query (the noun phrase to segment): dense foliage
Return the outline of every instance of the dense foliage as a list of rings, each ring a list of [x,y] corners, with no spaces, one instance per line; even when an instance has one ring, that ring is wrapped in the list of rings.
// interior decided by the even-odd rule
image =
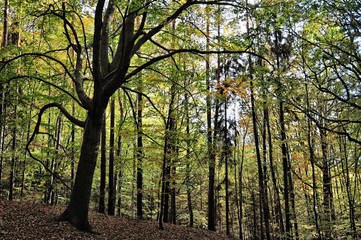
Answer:
[[[101,212],[135,218],[158,220],[162,229],[162,221],[219,230],[243,239],[310,239],[361,238],[361,186],[360,182],[361,140],[361,12],[360,3],[355,0],[325,1],[260,0],[256,1],[109,1],[107,10],[100,13],[102,31],[97,37],[97,17],[99,3],[92,1],[14,1],[2,0],[2,10],[0,80],[1,103],[0,120],[0,198],[43,201],[48,204],[68,204],[71,195],[81,150],[86,119],[95,112],[91,106],[95,102],[99,85],[106,101],[98,103],[106,108],[98,159],[93,179],[90,207]]]

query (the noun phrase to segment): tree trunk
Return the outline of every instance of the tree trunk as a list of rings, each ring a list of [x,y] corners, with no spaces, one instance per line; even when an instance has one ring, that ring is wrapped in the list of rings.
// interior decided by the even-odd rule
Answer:
[[[21,187],[20,198],[23,198],[24,196],[25,187],[26,169],[26,164],[28,160],[28,153],[29,152],[25,151],[24,156],[24,158],[22,166],[23,167],[22,172]],[[27,142],[29,141],[31,128],[31,117],[29,117],[29,121],[27,126],[26,141]],[[32,116],[33,108],[33,100],[31,100],[30,108],[29,112],[29,116]],[[1,144],[1,132],[0,134],[0,146]],[[0,175],[0,186],[1,184],[1,173]],[[0,172],[1,170],[1,162],[0,164]],[[1,123],[0,125],[0,130],[1,128]],[[1,193],[1,189],[0,187],[0,191]],[[0,115],[1,117],[1,113]]]
[[[229,213],[230,209],[229,204],[229,158],[229,150],[228,135],[227,122],[228,118],[227,113],[227,99],[224,103],[224,125],[225,123],[224,130],[224,147],[225,167],[225,191],[226,211],[226,234],[229,235],[230,235],[230,224]],[[228,97],[226,96],[225,96],[226,98]]]
[[[268,145],[269,158],[270,168],[271,177],[274,191],[275,204],[275,208],[276,220],[279,227],[280,234],[283,235],[285,230],[284,229],[284,224],[283,220],[281,204],[281,200],[278,186],[277,185],[277,180],[276,176],[274,163],[273,158],[273,147],[271,129],[270,124],[269,111],[267,107],[264,112],[265,116],[266,126],[267,129]]]
[[[163,226],[162,222],[169,222],[169,201],[170,191],[171,171],[171,167],[172,159],[175,155],[176,146],[175,135],[175,122],[174,113],[175,89],[175,84],[173,84],[170,91],[171,97],[169,105],[168,115],[165,128],[165,137],[163,154],[162,177],[162,184],[160,209],[159,222],[159,227],[163,230]]]
[[[245,155],[245,151],[246,139],[248,131],[248,126],[246,125],[245,131],[243,137],[242,135],[242,140],[241,159],[239,169],[239,175],[238,173],[239,183],[239,239],[242,240],[243,238],[243,214],[243,171]],[[236,141],[237,143],[237,139],[236,137]]]
[[[105,116],[104,116],[102,129],[101,138],[101,170],[100,168],[101,173],[100,180],[99,199],[99,205],[98,212],[101,213],[105,213],[105,197],[106,177],[106,123]]]
[[[295,236],[296,240],[300,239],[299,238],[298,224],[296,210],[295,200],[295,196],[292,174],[291,168],[292,170],[291,162],[288,153],[288,170],[289,168],[288,175],[290,191],[290,198],[291,208],[292,218],[294,229]],[[287,149],[289,149],[288,146]]]
[[[207,91],[206,100],[207,130],[207,143],[208,167],[208,215],[207,213],[208,219],[208,230],[215,231],[215,196],[214,190],[215,174],[215,155],[213,151],[212,131],[212,127],[211,120],[212,122],[211,109],[211,97],[210,74],[210,60],[209,55],[206,55],[206,87]],[[207,4],[206,9],[206,14],[207,20],[206,33],[209,37],[210,29],[210,9]],[[207,51],[209,50],[210,40],[208,36],[206,42],[206,47]]]
[[[312,179],[312,189],[313,193],[312,195],[313,207],[314,221],[317,233],[319,238],[321,238],[321,232],[319,224],[319,218],[317,208],[317,198],[318,200],[317,193],[317,186],[315,168],[315,160],[316,162],[315,154],[313,146],[315,145],[312,136],[311,122],[310,118],[307,118],[307,127],[308,125],[307,140],[309,153],[310,163],[311,161]],[[309,92],[307,84],[305,87],[306,91],[306,101],[307,109],[310,109],[309,96]]]
[[[138,102],[137,111],[137,163],[137,218],[139,219],[143,219],[143,166],[142,168],[143,162],[143,154],[144,156],[143,149],[142,123],[143,113],[143,103],[142,94],[138,92],[137,97]]]
[[[321,146],[322,156],[322,169],[321,167],[322,172],[323,194],[323,199],[324,221],[324,227],[325,239],[332,239],[332,221],[331,210],[332,206],[331,189],[331,183],[330,168],[328,159],[327,152],[328,145],[326,139],[326,131],[323,129],[319,129],[320,133]]]
[[[8,24],[8,12],[9,0],[5,0],[4,2],[3,19],[3,32],[2,47],[6,47],[8,44],[8,37],[9,33]]]
[[[71,128],[71,162],[71,187],[75,186],[74,185],[75,175],[75,125],[76,124],[72,123]],[[75,104],[73,101],[72,108],[72,115],[75,116]]]
[[[259,138],[257,122],[255,106],[255,102],[253,82],[252,78],[250,83],[251,99],[251,106],[252,118],[254,137],[256,154],[257,162],[259,191],[260,215],[260,219],[264,219],[260,223],[261,236],[262,240],[264,238],[264,234],[266,234],[266,239],[271,239],[270,237],[269,220],[269,216],[268,207],[265,196],[264,179],[264,175],[263,173],[261,157],[259,143]],[[264,223],[266,228],[264,232],[263,228],[263,221]]]
[[[354,197],[352,193],[350,175],[348,153],[347,155],[348,148],[347,143],[345,137],[341,136],[339,138],[339,142],[340,152],[342,155],[341,160],[342,158],[342,170],[345,180],[347,199],[349,212],[350,228],[352,234],[355,239],[357,238],[357,230],[355,220],[355,210]]]
[[[13,200],[14,199],[14,195],[13,190],[14,192],[15,173],[16,162],[17,156],[16,157],[17,133],[17,125],[16,121],[14,121],[14,125],[12,131],[12,136],[11,147],[12,151],[11,164],[10,174],[9,187],[9,194],[8,198],[9,200]],[[18,118],[17,117],[18,108],[16,103],[14,106],[14,119]],[[15,94],[18,94],[18,88],[16,85],[16,90]]]
[[[84,131],[82,147],[73,190],[71,196],[68,206],[64,212],[59,218],[60,221],[68,221],[79,230],[87,231],[91,231],[91,227],[88,220],[88,213],[94,172],[96,165],[97,157],[103,120],[104,109],[97,114],[88,114]]]
[[[117,141],[117,146],[116,155],[119,159],[119,166],[117,180],[118,178],[117,184],[118,188],[117,192],[118,196],[117,205],[118,210],[117,214],[118,216],[122,216],[122,211],[121,213],[122,205],[122,197],[123,169],[123,162],[121,157],[122,153],[122,137],[120,133],[120,129],[122,125],[123,124],[119,124],[119,130]],[[124,120],[124,111],[122,101],[120,97],[120,95],[118,99],[120,116],[120,121],[123,122]]]
[[[109,162],[108,183],[108,214],[110,215],[114,215],[115,213],[115,204],[116,196],[115,185],[116,183],[114,173],[114,153],[115,135],[114,131],[115,121],[115,102],[114,97],[111,101],[110,108],[110,126],[109,147]]]
[[[282,161],[283,172],[284,194],[284,198],[285,218],[285,235],[286,239],[290,239],[292,238],[291,229],[291,217],[289,193],[290,191],[288,176],[289,176],[288,172],[290,171],[288,161],[288,152],[286,142],[286,131],[285,127],[284,110],[284,101],[280,99],[279,108],[280,127],[281,129],[281,139]]]
[[[191,177],[191,158],[190,131],[190,126],[189,105],[189,100],[187,92],[185,95],[185,104],[186,124],[186,180],[185,180],[187,192],[187,205],[189,217],[189,227],[193,227],[194,223],[194,218],[192,200],[192,188],[190,179]]]
[[[4,85],[0,82],[0,94],[1,98],[0,99],[1,103],[0,110],[0,195],[1,197],[2,189],[2,185],[3,165],[3,155],[5,140],[5,133],[4,135],[5,127],[5,122],[3,116],[5,113],[5,89]],[[3,37],[1,45],[2,47],[6,47],[8,43],[8,4],[9,6],[8,0],[5,0],[4,4],[3,17]]]
[[[16,140],[17,142],[16,134],[17,130],[16,125],[16,123],[13,124],[15,124],[12,131],[12,139],[11,148],[13,152],[12,151],[11,164],[10,174],[9,183],[9,191],[8,200],[10,200],[10,201],[14,199],[14,192],[13,194],[14,188],[15,176],[16,158]],[[15,104],[15,116],[16,114],[17,108]]]

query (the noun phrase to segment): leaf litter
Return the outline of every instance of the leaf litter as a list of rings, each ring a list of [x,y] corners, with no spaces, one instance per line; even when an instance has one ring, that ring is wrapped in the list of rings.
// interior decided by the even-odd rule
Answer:
[[[185,226],[169,224],[164,224],[165,230],[160,230],[156,221],[143,221],[133,220],[102,214],[92,211],[89,212],[89,220],[97,234],[78,231],[67,222],[59,222],[54,219],[64,211],[64,206],[49,206],[38,203],[26,201],[6,201],[0,200],[0,240],[28,239],[98,239],[151,240],[235,240],[235,238],[211,231],[197,228],[190,228]]]

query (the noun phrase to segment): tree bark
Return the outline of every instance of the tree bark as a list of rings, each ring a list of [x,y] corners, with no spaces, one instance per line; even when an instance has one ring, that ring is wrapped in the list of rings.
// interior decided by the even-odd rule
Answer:
[[[290,192],[289,181],[288,176],[289,176],[288,172],[290,171],[288,161],[288,152],[286,142],[286,131],[285,127],[284,110],[284,101],[280,99],[279,108],[280,127],[281,129],[281,142],[282,158],[283,176],[284,190],[284,194],[285,222],[285,235],[286,239],[290,239],[292,238],[291,227],[291,221],[290,200]]]
[[[230,210],[229,197],[229,151],[228,134],[227,123],[228,119],[227,112],[227,100],[226,101],[225,99],[224,106],[224,143],[224,147],[225,167],[225,191],[226,211],[226,234],[230,236],[230,223],[229,214]],[[227,99],[227,95],[226,97],[225,95],[226,99]]]
[[[264,173],[263,173],[261,157],[259,143],[259,138],[257,122],[255,106],[255,100],[254,93],[253,80],[251,79],[250,87],[251,89],[251,106],[252,118],[254,138],[257,162],[259,191],[260,209],[260,219],[263,219],[260,224],[261,236],[262,240],[265,236],[263,235],[266,234],[266,239],[271,239],[270,235],[269,220],[268,206],[266,200],[265,194],[264,177]],[[263,221],[264,223],[266,228],[264,232],[263,228]]]
[[[69,204],[64,212],[59,218],[60,221],[68,221],[79,230],[87,231],[91,231],[91,227],[88,220],[88,212],[92,185],[94,172],[96,165],[97,155],[99,147],[100,138],[103,121],[104,110],[100,110],[97,114],[88,114],[84,130],[82,147],[74,185]]]
[[[101,177],[100,175],[99,203],[99,207],[98,212],[101,213],[105,213],[105,197],[106,177],[106,121],[104,116],[101,136],[101,167],[100,171]]]
[[[323,194],[323,200],[324,222],[324,227],[325,239],[332,239],[332,207],[331,186],[331,182],[330,169],[329,162],[327,154],[327,150],[328,146],[326,139],[326,131],[323,129],[319,129],[320,133],[321,146],[322,156],[322,169],[321,167],[322,172]]]
[[[276,176],[274,163],[273,158],[273,151],[272,134],[270,124],[269,111],[267,106],[264,113],[265,115],[266,126],[267,130],[268,144],[269,159],[271,176],[274,192],[275,204],[275,208],[276,220],[279,227],[280,234],[283,235],[285,230],[284,229],[284,225],[282,213],[281,200],[278,186],[277,185],[277,180]]]
[[[115,102],[114,97],[111,101],[110,106],[110,123],[109,144],[109,162],[108,183],[108,214],[110,215],[114,215],[115,213],[116,190],[115,187],[116,183],[114,173],[114,156],[115,134],[114,130],[115,122]]]
[[[192,196],[191,175],[191,152],[190,137],[191,139],[190,132],[190,125],[189,106],[189,102],[188,95],[186,92],[185,97],[185,104],[186,124],[186,178],[185,183],[186,181],[187,195],[187,205],[189,217],[189,224],[188,222],[189,227],[193,227],[194,223],[194,218],[192,200]]]
[[[138,104],[137,109],[137,161],[137,218],[139,219],[143,219],[143,166],[142,168],[143,162],[143,137],[142,133],[143,111],[143,103],[142,94],[138,92],[137,97]],[[141,85],[139,88],[141,89]]]
[[[212,126],[211,121],[212,121],[211,110],[211,97],[210,74],[210,59],[208,54],[206,57],[206,87],[207,91],[206,100],[207,130],[207,144],[208,166],[208,214],[207,212],[208,220],[208,230],[216,231],[215,224],[215,195],[214,191],[215,173],[215,156],[213,150],[212,130]],[[206,16],[207,20],[206,33],[208,37],[210,33],[210,10],[208,6],[206,6]],[[206,43],[206,47],[207,51],[209,50],[210,40],[207,36]]]
[[[8,200],[13,200],[14,198],[14,193],[15,173],[16,161],[17,157],[16,155],[17,135],[17,125],[16,121],[14,121],[14,125],[12,131],[12,136],[11,147],[12,151],[11,164],[9,184],[9,193]],[[18,114],[18,109],[17,104],[14,104],[14,119],[16,119]],[[15,94],[18,94],[18,86],[16,86],[16,90]]]

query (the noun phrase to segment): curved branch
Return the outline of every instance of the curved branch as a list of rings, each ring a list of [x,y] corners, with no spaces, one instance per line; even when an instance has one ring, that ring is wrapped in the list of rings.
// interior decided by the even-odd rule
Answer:
[[[196,4],[196,1],[188,0],[186,2],[178,8],[172,15],[166,18],[164,22],[153,28],[137,41],[132,50],[132,55],[134,55],[140,48],[140,47],[152,37],[156,34],[168,23],[175,19],[184,11],[192,5]]]
[[[84,108],[83,104],[74,96],[69,92],[62,88],[54,84],[39,77],[27,75],[23,75],[21,76],[16,76],[11,78],[7,80],[7,82],[11,82],[10,81],[24,78],[28,78],[30,79],[32,78],[49,85],[59,90],[69,96],[80,106]]]
[[[341,124],[342,130],[344,131],[335,130],[337,129],[333,128],[332,129],[323,125],[314,117],[310,114],[310,110],[308,109],[304,109],[297,105],[297,104],[290,102],[295,108],[299,110],[313,122],[315,123],[318,128],[329,132],[344,136],[346,136],[349,141],[356,143],[360,145],[361,145],[361,141],[351,136],[351,134],[344,128],[344,124]],[[323,118],[323,116],[319,115],[317,115],[325,120],[328,120]],[[338,127],[340,127],[339,125]]]
[[[24,53],[6,61],[2,62],[2,66],[0,68],[0,72],[10,63],[16,60],[24,57],[31,56],[35,58],[39,57],[40,58],[45,58],[55,62],[61,66],[64,70],[67,76],[69,76],[74,83],[75,85],[76,91],[78,95],[79,99],[82,104],[83,107],[88,110],[91,103],[91,99],[84,91],[82,83],[78,80],[78,76],[74,77],[71,73],[70,71],[65,64],[61,61],[44,53]],[[77,57],[77,69],[79,66],[79,61],[81,61],[81,57]],[[76,71],[77,75],[78,71]],[[53,52],[55,51],[50,51]]]
[[[155,105],[150,98],[150,97],[143,93],[133,89],[123,86],[122,85],[122,89],[128,91],[135,93],[140,94],[146,98],[150,103],[154,109],[158,112],[164,121],[165,121],[165,117],[161,112]]]
[[[48,109],[53,107],[57,107],[71,122],[81,127],[85,127],[85,122],[79,120],[75,118],[66,111],[60,104],[56,103],[51,103],[46,105],[41,108],[38,114],[38,119],[35,127],[33,132],[26,145],[26,149],[29,154],[29,156],[38,162],[49,172],[56,178],[61,182],[63,183],[63,185],[70,189],[71,189],[63,179],[46,166],[40,159],[33,155],[30,149],[30,145],[33,141],[35,137],[39,132],[41,121],[42,116],[44,112]]]
[[[140,72],[144,69],[150,66],[155,63],[173,56],[174,55],[180,53],[189,53],[202,55],[205,54],[242,54],[246,53],[251,55],[256,56],[264,60],[272,66],[272,64],[269,60],[262,56],[254,52],[251,52],[247,50],[252,46],[248,46],[245,50],[215,50],[207,51],[196,49],[180,49],[172,50],[167,54],[162,55],[154,58],[142,65],[138,67],[134,70],[126,75],[124,81],[126,81]]]

